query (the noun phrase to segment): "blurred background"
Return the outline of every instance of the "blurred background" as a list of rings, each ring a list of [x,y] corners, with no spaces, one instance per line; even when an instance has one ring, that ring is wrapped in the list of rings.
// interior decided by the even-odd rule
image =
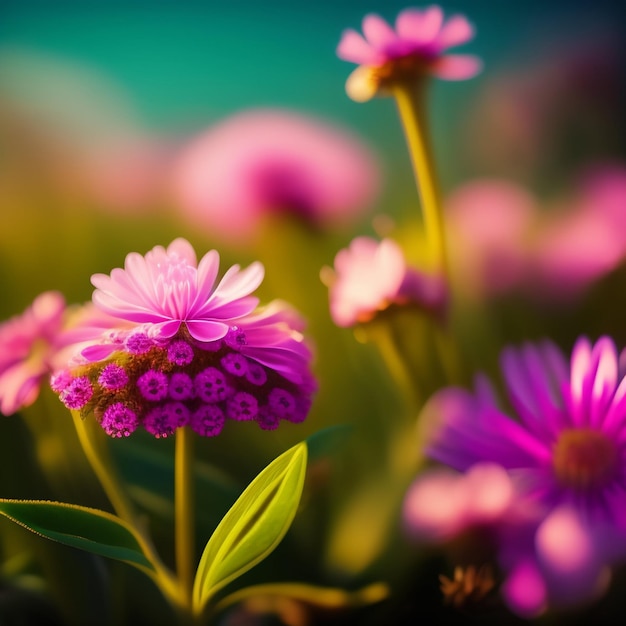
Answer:
[[[360,29],[362,15],[375,11],[392,22],[404,2],[239,0],[231,2],[112,0],[104,3],[75,0],[4,0],[0,7],[0,313],[2,320],[22,311],[42,290],[61,290],[71,304],[91,298],[90,275],[121,266],[128,251],[142,252],[180,236],[190,239],[200,255],[213,246],[221,252],[224,267],[259,259],[267,266],[267,278],[260,291],[263,300],[279,297],[294,303],[308,319],[321,389],[309,420],[303,425],[287,425],[271,435],[234,428],[215,441],[200,442],[203,457],[226,468],[241,487],[271,458],[291,444],[329,425],[369,423],[369,429],[342,464],[328,508],[351,501],[345,486],[355,484],[354,506],[335,516],[321,509],[295,532],[327,535],[322,561],[306,573],[314,582],[353,585],[386,576],[393,567],[379,556],[389,536],[390,520],[369,518],[388,484],[369,480],[376,472],[377,447],[388,415],[407,411],[375,353],[356,343],[351,332],[333,326],[328,311],[328,294],[318,274],[355,235],[397,233],[410,259],[420,256],[413,239],[418,205],[411,169],[393,101],[382,98],[360,105],[347,98],[343,85],[353,66],[338,59],[334,52],[344,28]],[[626,11],[619,0],[574,1],[534,0],[513,4],[489,0],[443,3],[446,14],[462,12],[476,25],[477,37],[461,49],[484,59],[485,70],[474,80],[456,83],[433,80],[430,107],[435,152],[445,197],[474,180],[501,180],[523,187],[543,208],[568,195],[588,168],[626,166]],[[254,108],[280,108],[332,124],[358,137],[374,156],[380,169],[379,190],[348,226],[320,233],[306,232],[296,224],[271,223],[252,243],[240,244],[210,229],[201,229],[182,214],[171,186],[171,171],[181,150],[204,131],[234,115]],[[596,293],[561,310],[533,310],[526,316],[509,316],[519,305],[518,294],[499,304],[501,332],[512,340],[547,332],[566,345],[583,330],[593,334],[612,327],[626,340],[620,307],[598,314]],[[39,487],[16,482],[3,464],[0,480],[8,497],[40,497]],[[491,366],[499,345],[482,352],[475,336],[467,342],[478,365]],[[361,524],[364,510],[375,535],[346,547],[345,541]],[[18,433],[27,443],[3,453],[16,456],[30,444],[14,420],[0,437],[5,443]],[[238,487],[228,493],[205,522],[209,529],[226,509]],[[302,559],[319,557],[318,543],[310,539],[300,544]],[[231,450],[248,437],[251,453],[234,457]],[[607,283],[601,294],[615,293],[623,278]],[[122,454],[132,476],[141,462]],[[68,488],[67,497],[86,495]],[[358,483],[375,488],[359,492]]]

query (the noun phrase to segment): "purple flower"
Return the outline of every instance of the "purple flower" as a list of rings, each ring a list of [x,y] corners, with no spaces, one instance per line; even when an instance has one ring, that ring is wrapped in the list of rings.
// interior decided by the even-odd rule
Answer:
[[[394,304],[401,305],[412,303],[428,309],[439,309],[443,306],[445,299],[444,289],[441,281],[407,266],[402,250],[392,239],[385,239],[379,242],[367,237],[358,237],[352,241],[348,248],[340,251],[335,258],[334,275],[328,278],[331,317],[338,326],[347,327],[370,320],[379,312]]]
[[[166,249],[158,245],[144,256],[131,252],[126,259],[124,269],[114,269],[110,276],[96,273],[91,279],[96,289],[93,295],[93,302],[103,312],[121,320],[148,325],[150,337],[168,339],[174,336],[183,324],[193,339],[201,341],[212,341],[222,338],[227,332],[232,321],[251,312],[258,305],[258,298],[249,295],[259,286],[263,278],[263,268],[258,261],[243,271],[236,265],[230,268],[219,283],[215,284],[219,268],[219,254],[214,250],[210,251],[197,263],[195,251],[186,240],[179,238],[172,242]]]
[[[565,605],[591,598],[603,590],[607,580],[607,566],[626,557],[626,381],[613,340],[603,337],[593,344],[586,338],[580,338],[574,347],[569,366],[562,352],[550,342],[526,345],[520,349],[509,348],[503,352],[502,363],[509,403],[516,415],[513,420],[499,407],[494,392],[486,379],[479,377],[475,394],[459,388],[450,388],[437,393],[427,406],[425,417],[429,430],[426,451],[429,456],[461,472],[473,472],[476,464],[495,464],[507,472],[514,491],[513,507],[501,507],[501,518],[496,517],[492,534],[499,550],[500,563],[507,576],[502,592],[513,609],[524,615],[536,614],[548,605]],[[459,507],[459,527],[472,518],[467,508]]]
[[[350,224],[370,206],[378,192],[380,175],[376,159],[369,148],[361,141],[343,129],[293,112],[268,109],[242,112],[225,120],[194,139],[182,151],[174,174],[173,187],[179,206],[190,222],[234,243],[245,243],[258,236],[260,223],[268,215],[284,214],[295,217],[316,228],[333,228]]]
[[[480,59],[471,55],[448,55],[444,52],[449,48],[466,43],[474,37],[474,29],[463,15],[454,15],[444,22],[443,10],[435,5],[423,10],[411,8],[399,12],[395,24],[395,30],[382,18],[375,14],[368,14],[363,20],[363,37],[353,29],[345,30],[337,49],[337,55],[344,60],[359,64],[348,80],[346,87],[348,93],[354,100],[365,101],[376,95],[379,89],[386,87],[395,80],[406,78],[415,79],[423,76],[432,75],[449,80],[461,80],[473,77],[481,70]]]
[[[157,247],[145,257],[129,254],[124,270],[113,270],[110,277],[98,274],[93,281],[98,288],[94,294],[95,305],[104,308],[103,313],[88,307],[72,334],[77,353],[55,372],[53,388],[67,407],[84,415],[93,414],[108,435],[115,437],[129,436],[139,425],[158,438],[167,437],[186,424],[201,436],[217,436],[227,420],[254,421],[262,428],[276,427],[281,420],[300,422],[307,417],[316,385],[310,369],[312,355],[302,336],[304,324],[299,315],[284,303],[277,301],[255,311],[257,299],[249,294],[260,282],[262,271],[257,263],[241,273],[235,265],[215,288],[218,253],[208,253],[196,268],[195,255],[188,242],[178,239],[166,249]],[[276,401],[277,389],[289,400],[288,408]]]
[[[65,302],[60,293],[50,291],[39,295],[25,312],[5,322],[0,325],[0,411],[5,415],[10,415],[18,410],[31,404],[37,399],[42,379],[52,371],[54,359],[59,349],[65,309]]]

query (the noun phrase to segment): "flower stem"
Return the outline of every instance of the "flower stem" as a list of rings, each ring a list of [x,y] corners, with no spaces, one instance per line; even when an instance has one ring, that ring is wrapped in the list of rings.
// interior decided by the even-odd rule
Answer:
[[[135,510],[130,501],[126,496],[120,480],[108,455],[108,450],[98,438],[102,433],[95,432],[92,426],[83,419],[78,411],[71,411],[79,440],[88,461],[117,515],[133,527],[142,550],[154,567],[154,580],[166,598],[175,606],[179,606],[181,601],[179,592],[172,574],[162,563],[152,544],[147,538],[143,525],[139,523]]]
[[[176,430],[175,459],[175,545],[176,565],[181,591],[181,597],[185,599],[185,603],[191,613],[195,565],[194,488],[193,455],[193,433],[188,427],[183,427]]]
[[[422,205],[425,232],[434,259],[436,268],[447,282],[448,272],[444,227],[438,182],[428,129],[425,99],[425,83],[420,83],[416,86],[412,84],[397,83],[393,88],[392,92],[395,99],[407,142],[416,181]]]

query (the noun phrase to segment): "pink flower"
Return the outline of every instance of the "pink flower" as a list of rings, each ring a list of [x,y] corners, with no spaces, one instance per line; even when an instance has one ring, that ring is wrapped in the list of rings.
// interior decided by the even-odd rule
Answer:
[[[198,263],[193,248],[186,240],[178,238],[167,247],[157,246],[143,257],[137,253],[130,253],[126,258],[124,269],[114,269],[110,276],[99,274],[92,276],[92,284],[97,288],[93,295],[93,301],[100,310],[113,317],[139,324],[148,324],[150,337],[172,338],[178,331],[183,323],[192,338],[201,341],[214,341],[224,337],[233,321],[251,312],[258,304],[258,298],[248,295],[259,286],[263,278],[263,266],[257,262],[242,271],[237,264],[229,269],[219,283],[215,284],[219,268],[219,254],[214,250],[207,253]]]
[[[464,16],[455,15],[444,22],[443,10],[438,6],[434,5],[424,10],[408,8],[398,14],[394,29],[382,18],[375,14],[369,14],[363,20],[363,37],[353,29],[345,30],[337,49],[337,55],[344,60],[356,63],[360,65],[349,78],[346,87],[348,94],[357,101],[365,101],[376,95],[380,88],[384,89],[397,80],[408,79],[414,80],[430,74],[448,80],[463,80],[476,75],[481,69],[480,60],[473,55],[444,54],[447,49],[467,42],[473,38],[475,31]]]
[[[65,306],[64,298],[58,292],[50,291],[39,295],[25,312],[7,321],[0,325],[0,411],[5,415],[9,415],[33,403],[37,398],[42,380],[51,370],[54,357],[58,349],[59,336],[62,329]]]
[[[232,242],[246,242],[254,237],[263,218],[268,215],[282,213],[293,216],[315,227],[329,228],[349,224],[369,207],[378,191],[380,178],[376,160],[370,150],[359,140],[342,129],[314,119],[283,110],[262,109],[243,112],[225,120],[194,139],[182,151],[174,170],[173,185],[176,201],[191,223],[199,225],[212,235],[225,238]]]
[[[263,267],[257,262],[242,272],[237,265],[229,269],[216,286],[219,261],[218,253],[212,250],[197,263],[195,253],[187,241],[178,238],[166,248],[158,246],[144,256],[129,253],[124,269],[114,269],[110,276],[99,274],[91,278],[96,288],[93,297],[94,305],[85,309],[70,334],[77,353],[55,372],[52,386],[67,408],[94,415],[106,433],[113,437],[127,437],[140,426],[158,438],[170,436],[180,427],[188,426],[201,436],[217,436],[229,421],[254,421],[264,430],[274,429],[284,420],[297,423],[306,419],[317,384],[309,368],[312,356],[302,334],[304,323],[298,314],[284,303],[276,301],[257,311],[258,299],[250,295],[263,279]]]
[[[392,239],[385,239],[380,242],[367,237],[359,237],[354,239],[348,248],[340,251],[335,258],[334,274],[330,279],[329,293],[331,317],[338,326],[347,327],[370,320],[379,312],[394,304],[400,305],[413,304],[430,309],[438,309],[443,306],[445,298],[444,287],[439,279],[420,273],[416,270],[407,266],[402,250]]]

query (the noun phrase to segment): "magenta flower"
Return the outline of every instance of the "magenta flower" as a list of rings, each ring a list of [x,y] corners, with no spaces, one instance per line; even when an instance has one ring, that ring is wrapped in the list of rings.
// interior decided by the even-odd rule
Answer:
[[[498,547],[501,566],[507,575],[503,590],[506,600],[515,611],[525,615],[536,614],[551,604],[566,605],[594,597],[606,587],[608,566],[626,557],[626,382],[613,341],[604,336],[594,344],[581,337],[573,349],[570,366],[558,348],[549,342],[503,351],[502,362],[509,402],[517,417],[513,420],[498,406],[494,393],[486,379],[480,377],[475,394],[459,388],[449,388],[438,393],[429,403],[426,416],[433,417],[426,450],[429,456],[462,472],[471,472],[477,463],[496,464],[508,472],[514,491],[515,515],[504,507],[502,518],[494,520],[493,537]]]
[[[135,252],[127,256],[124,269],[114,269],[110,276],[99,274],[92,276],[92,284],[97,288],[93,295],[94,304],[103,312],[116,318],[140,324],[148,324],[150,338],[172,338],[183,324],[191,337],[199,341],[214,341],[224,337],[233,321],[251,312],[258,304],[258,298],[248,295],[259,286],[263,278],[263,268],[258,261],[243,271],[236,265],[229,269],[219,283],[215,284],[219,268],[219,254],[214,250],[210,251],[197,263],[194,250],[186,240],[178,238],[166,248],[157,246],[143,257]]]
[[[213,236],[223,237],[234,243],[250,241],[258,231],[261,220],[268,215],[281,213],[293,216],[316,228],[340,227],[351,223],[370,206],[378,192],[380,175],[375,157],[366,145],[343,129],[293,112],[269,109],[247,111],[228,118],[194,139],[182,150],[173,175],[174,194],[178,205],[191,222],[203,228]]]
[[[25,312],[7,321],[0,325],[0,411],[5,415],[9,415],[33,403],[37,398],[42,380],[51,370],[54,358],[59,348],[59,336],[62,330],[65,307],[64,298],[58,292],[50,291],[39,295]]]
[[[455,15],[444,21],[443,10],[435,5],[423,10],[410,8],[400,12],[396,19],[395,30],[382,18],[375,14],[369,14],[363,20],[363,36],[351,29],[344,31],[336,52],[340,58],[360,65],[349,78],[346,87],[348,93],[355,101],[366,101],[396,81],[406,79],[415,80],[430,74],[448,80],[461,80],[473,77],[481,70],[480,60],[473,55],[445,54],[447,49],[470,41],[474,35],[474,29],[463,15]]]
[[[94,275],[94,306],[102,310],[99,314],[89,311],[71,335],[79,351],[53,378],[53,388],[67,408],[93,414],[107,434],[114,437],[127,437],[140,426],[158,438],[172,435],[176,429],[187,425],[202,436],[217,436],[229,421],[255,421],[262,429],[275,429],[282,420],[301,423],[308,414],[316,384],[310,370],[311,354],[301,333],[304,323],[297,313],[281,302],[273,302],[263,309],[254,310],[259,300],[249,294],[260,284],[264,271],[258,262],[240,272],[238,265],[229,269],[216,287],[219,257],[215,251],[208,252],[197,264],[194,251],[186,240],[177,239],[166,249],[158,246],[144,256],[129,253],[124,269],[113,270],[110,276]]]
[[[338,252],[335,258],[334,273],[328,280],[331,317],[337,326],[347,327],[370,320],[378,313],[393,305],[403,305],[414,304],[427,309],[440,310],[445,302],[445,290],[440,279],[419,272],[407,266],[402,250],[392,239],[385,239],[380,242],[367,237],[358,237],[351,242],[349,247]]]

